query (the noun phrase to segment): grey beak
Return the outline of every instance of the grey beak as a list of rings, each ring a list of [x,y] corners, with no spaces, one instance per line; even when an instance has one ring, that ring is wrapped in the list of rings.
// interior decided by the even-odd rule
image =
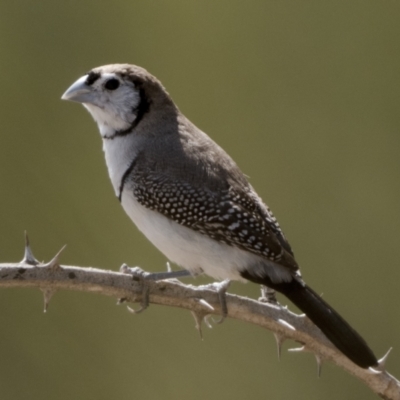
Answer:
[[[81,103],[92,103],[94,99],[94,93],[92,87],[86,84],[87,75],[80,78],[70,86],[62,96],[61,99],[66,100],[73,101]]]

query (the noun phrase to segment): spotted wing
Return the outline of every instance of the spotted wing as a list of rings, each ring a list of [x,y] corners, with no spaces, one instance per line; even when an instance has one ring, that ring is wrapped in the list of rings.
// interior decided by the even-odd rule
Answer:
[[[221,193],[205,188],[198,188],[186,182],[175,183],[164,177],[148,175],[144,178],[141,174],[134,179],[133,192],[137,200],[144,206],[160,213],[179,224],[187,227],[218,241],[256,254],[295,270],[299,268],[294,260],[292,251],[271,211],[262,202],[250,187],[248,192],[237,193],[231,186]]]

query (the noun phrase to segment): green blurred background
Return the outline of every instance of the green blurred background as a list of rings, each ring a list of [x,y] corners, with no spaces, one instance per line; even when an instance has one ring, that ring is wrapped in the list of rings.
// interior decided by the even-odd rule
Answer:
[[[161,80],[183,112],[230,153],[277,216],[294,249],[307,282],[327,299],[362,333],[380,358],[391,346],[395,347],[387,368],[400,377],[399,266],[400,252],[400,121],[399,111],[400,76],[400,4],[395,1],[225,1],[104,1],[86,0],[0,1],[1,90],[0,179],[0,263],[22,259],[24,229],[29,232],[36,257],[47,261],[67,242],[62,263],[116,270],[124,262],[154,271],[165,269],[165,257],[149,244],[126,217],[111,189],[95,124],[82,106],[60,101],[61,93],[91,67],[117,62],[128,62],[144,66]],[[272,333],[232,320],[204,332],[205,340],[200,341],[189,312],[154,306],[140,316],[131,316],[123,306],[116,307],[113,299],[87,294],[59,291],[52,300],[48,314],[42,313],[42,296],[38,290],[0,290],[0,399],[228,399],[260,398],[283,399],[372,399],[376,397],[358,381],[329,363],[318,380],[313,356],[285,353],[279,363]],[[231,291],[255,298],[260,292],[256,285],[234,284]]]

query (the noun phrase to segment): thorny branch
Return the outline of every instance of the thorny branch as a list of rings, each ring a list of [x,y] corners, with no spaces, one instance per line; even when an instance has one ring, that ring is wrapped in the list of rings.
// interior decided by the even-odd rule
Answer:
[[[335,348],[307,317],[290,312],[287,308],[276,304],[262,302],[227,293],[228,317],[254,324],[272,331],[277,341],[279,355],[283,340],[290,339],[300,342],[302,346],[292,351],[313,352],[316,358],[319,372],[322,362],[330,361],[361,380],[374,392],[384,399],[400,400],[400,382],[385,370],[385,363],[388,353],[379,361],[379,368],[366,370],[357,366]],[[37,287],[43,291],[46,310],[51,297],[58,290],[72,290],[96,293],[116,298],[121,302],[141,302],[143,290],[141,281],[129,274],[92,268],[87,268],[59,265],[59,256],[62,250],[47,264],[40,263],[34,258],[27,239],[24,259],[19,263],[0,263],[0,287]],[[201,325],[203,321],[208,324],[207,316],[211,314],[221,315],[219,295],[212,287],[187,285],[175,280],[147,281],[150,303],[187,309],[194,315],[197,330],[201,333]]]

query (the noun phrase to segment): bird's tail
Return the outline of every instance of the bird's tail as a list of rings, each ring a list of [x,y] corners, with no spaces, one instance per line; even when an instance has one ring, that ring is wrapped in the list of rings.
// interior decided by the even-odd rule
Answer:
[[[376,366],[378,362],[374,354],[365,341],[337,312],[309,287],[294,279],[288,283],[282,283],[275,286],[274,289],[282,293],[287,297],[301,310],[307,315],[314,324],[318,326],[331,342],[344,354],[357,365],[363,368],[367,368],[372,366]]]

